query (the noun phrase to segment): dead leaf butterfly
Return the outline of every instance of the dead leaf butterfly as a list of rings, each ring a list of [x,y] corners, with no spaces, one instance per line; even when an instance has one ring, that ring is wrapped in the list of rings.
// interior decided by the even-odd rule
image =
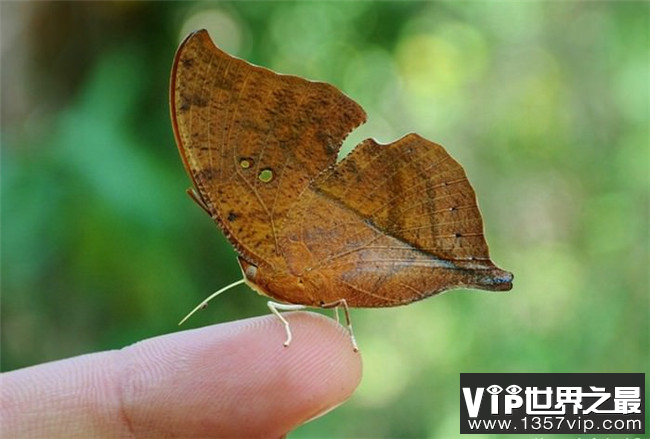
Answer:
[[[348,307],[387,307],[407,304],[453,288],[472,288],[495,291],[511,290],[513,275],[497,267],[490,259],[475,193],[462,167],[439,145],[412,133],[384,146],[369,138],[361,143],[344,159],[337,164],[337,154],[345,136],[366,120],[366,114],[358,104],[331,85],[275,73],[226,54],[214,45],[206,30],[191,33],[179,46],[172,68],[170,98],[173,129],[182,160],[195,188],[188,192],[221,228],[236,250],[243,275],[241,282],[274,300],[268,306],[286,326],[286,347],[293,338],[288,324],[278,310],[294,310],[308,307],[343,308],[354,347]],[[222,289],[201,303],[192,313],[204,305]]]

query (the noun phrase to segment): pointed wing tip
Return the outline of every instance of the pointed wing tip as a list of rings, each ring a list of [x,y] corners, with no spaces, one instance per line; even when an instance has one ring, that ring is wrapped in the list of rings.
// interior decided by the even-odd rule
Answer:
[[[192,31],[185,36],[179,45],[179,47],[177,50],[177,55],[186,44],[191,40],[196,38],[207,39],[212,41],[207,30],[205,29],[198,29],[193,31]]]
[[[507,291],[511,290],[513,286],[512,283],[514,277],[513,273],[497,268],[492,269],[486,275],[482,276],[478,279],[478,283],[481,289],[492,291]]]
[[[180,43],[175,56],[175,66],[181,53],[185,48],[185,47],[190,45],[191,42],[196,41],[202,41],[216,47],[209,33],[206,29],[199,29],[193,31],[186,35],[184,39]]]
[[[215,44],[214,43],[209,33],[206,29],[199,29],[192,32],[187,36],[186,40],[195,39],[193,38],[198,38],[209,41],[213,46]]]
[[[190,32],[184,39],[184,40],[188,40],[192,38],[198,37],[205,38],[210,38],[209,33],[205,28],[201,28]]]

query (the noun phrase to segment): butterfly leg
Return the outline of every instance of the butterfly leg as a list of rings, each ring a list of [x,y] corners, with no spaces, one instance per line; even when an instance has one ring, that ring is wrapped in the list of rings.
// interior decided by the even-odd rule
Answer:
[[[340,324],[339,308],[340,307],[337,306],[333,307],[333,311],[336,321],[336,322]]]
[[[281,315],[280,310],[285,311],[302,310],[307,307],[303,305],[293,304],[284,304],[271,301],[268,301],[267,304],[272,313],[276,315],[281,321],[284,325],[287,337],[283,345],[286,347],[288,347],[292,340],[292,335],[288,321]]]
[[[332,308],[336,309],[337,320],[338,322],[338,308],[343,306],[344,313],[346,320],[347,327],[349,332],[352,345],[355,352],[359,352],[359,349],[353,332],[351,320],[349,312],[349,308],[345,299],[341,299],[334,302],[329,303],[320,305],[323,309]]]
[[[189,188],[185,191],[195,203],[211,216],[212,214],[200,195],[195,189],[196,188]]]

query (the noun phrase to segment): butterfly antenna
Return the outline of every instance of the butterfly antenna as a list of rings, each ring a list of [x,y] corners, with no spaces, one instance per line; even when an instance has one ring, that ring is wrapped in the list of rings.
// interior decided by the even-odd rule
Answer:
[[[220,294],[232,288],[245,282],[245,278],[243,278],[215,292],[205,299],[190,312],[179,322],[179,326],[183,324],[187,320],[196,312],[201,309],[207,306],[208,302]]]

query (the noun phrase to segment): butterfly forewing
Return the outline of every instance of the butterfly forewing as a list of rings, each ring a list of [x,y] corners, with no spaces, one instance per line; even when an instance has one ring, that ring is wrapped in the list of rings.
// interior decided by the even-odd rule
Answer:
[[[328,84],[308,81],[294,76],[280,75],[233,57],[215,47],[205,30],[190,35],[180,46],[173,65],[171,85],[171,112],[176,139],[187,170],[201,198],[238,251],[254,264],[269,263],[279,256],[279,232],[289,209],[302,191],[317,174],[335,162],[340,145],[349,132],[365,120],[365,114],[359,105]]]

